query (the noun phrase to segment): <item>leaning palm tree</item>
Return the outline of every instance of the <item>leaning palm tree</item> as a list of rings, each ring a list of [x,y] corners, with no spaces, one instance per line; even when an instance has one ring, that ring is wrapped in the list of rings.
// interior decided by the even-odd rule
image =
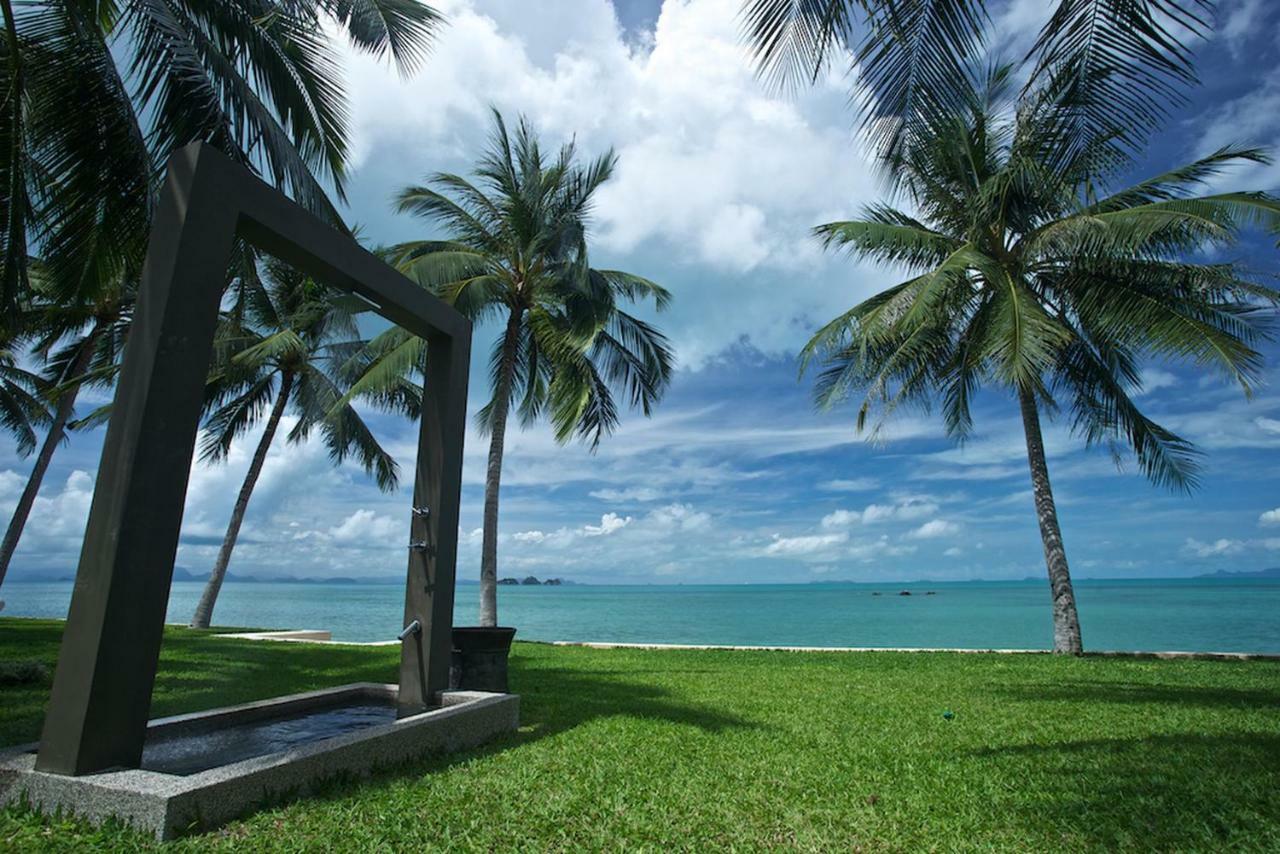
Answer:
[[[389,52],[402,72],[420,62],[443,18],[420,0],[307,0],[291,3],[262,0],[88,3],[65,0],[0,0],[5,29],[0,44],[0,184],[0,347],[10,351],[30,331],[17,325],[18,305],[37,300],[50,310],[37,356],[58,355],[44,370],[57,396],[54,418],[0,548],[0,581],[7,569],[53,454],[65,436],[80,385],[107,380],[129,322],[124,309],[140,270],[161,170],[170,152],[192,141],[205,140],[284,190],[301,204],[341,226],[324,184],[342,196],[348,148],[348,126],[339,50],[326,27],[342,31],[356,48],[379,56]],[[39,277],[33,276],[32,246],[40,253]]]
[[[45,395],[48,386],[41,376],[24,368],[10,351],[0,349],[0,429],[15,439],[17,452],[24,457],[34,451],[37,443],[36,428],[45,426],[52,420]],[[7,538],[0,545],[0,586],[4,581],[12,551]],[[0,611],[4,601],[0,600]]]
[[[522,118],[513,137],[495,110],[493,140],[470,180],[453,174],[434,174],[427,185],[407,187],[398,195],[398,209],[440,224],[448,230],[450,239],[415,241],[396,247],[394,255],[401,269],[475,321],[494,320],[502,324],[490,357],[492,398],[478,413],[479,427],[490,439],[484,498],[480,616],[481,626],[497,626],[496,584],[499,494],[507,420],[513,403],[523,426],[547,415],[560,442],[579,436],[594,448],[620,422],[615,387],[648,416],[669,383],[674,359],[665,337],[653,326],[621,309],[620,302],[652,299],[658,311],[666,307],[671,296],[661,286],[631,273],[590,267],[586,234],[593,193],[611,176],[617,159],[612,152],[579,166],[573,143],[562,146],[555,157],[547,157],[530,127]],[[375,360],[354,390],[373,392],[421,360],[422,342],[394,329],[374,341]]]
[[[1042,439],[1041,413],[1069,412],[1071,427],[1088,442],[1130,448],[1141,470],[1156,484],[1187,491],[1197,484],[1197,451],[1191,443],[1146,416],[1134,399],[1141,386],[1140,365],[1151,359],[1175,359],[1221,370],[1249,395],[1263,363],[1255,344],[1267,336],[1279,298],[1233,262],[1202,262],[1202,249],[1230,245],[1246,225],[1280,226],[1280,200],[1257,192],[1199,194],[1204,182],[1232,163],[1267,159],[1259,149],[1229,148],[1132,186],[1107,192],[1096,181],[1100,162],[1121,169],[1104,143],[1079,149],[1062,129],[1075,116],[1071,90],[1050,87],[1011,109],[1008,67],[995,70],[934,135],[918,138],[901,151],[901,184],[914,210],[874,204],[857,220],[825,224],[815,229],[823,244],[912,273],[909,277],[854,307],[818,331],[803,351],[802,366],[816,358],[824,364],[814,390],[820,406],[832,406],[856,393],[863,396],[856,423],[861,431],[875,412],[875,430],[900,406],[940,400],[948,434],[961,439],[972,430],[971,402],[979,387],[992,384],[1015,397],[1023,424],[1035,504],[1052,593],[1055,652],[1082,651],[1078,617]]]
[[[132,316],[136,293],[131,278],[116,278],[97,287],[92,299],[64,303],[43,291],[43,277],[38,277],[40,284],[34,291],[36,302],[22,314],[22,343],[30,346],[30,354],[44,364],[41,380],[44,395],[52,405],[52,416],[44,421],[48,428],[0,544],[0,584],[4,580],[55,452],[66,438],[68,429],[97,424],[102,418],[91,415],[75,421],[75,404],[82,389],[87,386],[110,386],[119,365]]]
[[[420,62],[443,19],[420,0],[227,0],[223,2],[120,0],[103,4],[79,0],[0,0],[5,29],[0,41],[0,179],[6,203],[0,207],[0,332],[6,333],[12,310],[29,284],[29,246],[36,248],[65,299],[117,277],[142,257],[159,171],[172,150],[201,139],[262,174],[310,209],[339,222],[325,190],[325,182],[342,196],[349,134],[340,49],[329,32],[341,31],[357,49],[379,55],[390,53],[403,72]]]
[[[340,370],[367,343],[360,338],[354,313],[360,305],[272,257],[264,262],[265,281],[242,282],[242,315],[233,312],[224,318],[215,341],[215,367],[210,380],[201,457],[207,462],[225,461],[234,442],[267,417],[234,505],[228,527],[213,568],[190,625],[207,629],[252,495],[272,443],[286,413],[291,409],[298,418],[287,437],[292,444],[304,441],[318,428],[335,464],[353,455],[383,490],[395,489],[399,470],[393,458],[381,446],[346,396]]]

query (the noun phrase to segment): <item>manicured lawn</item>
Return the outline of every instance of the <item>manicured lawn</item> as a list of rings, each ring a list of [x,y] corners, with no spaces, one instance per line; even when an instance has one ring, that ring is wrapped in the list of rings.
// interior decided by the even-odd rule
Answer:
[[[331,783],[318,798],[277,806],[213,833],[180,840],[175,847],[208,850],[610,849],[1043,850],[1049,849],[1280,850],[1280,664],[951,654],[806,654],[754,652],[602,651],[518,643],[513,654],[514,688],[523,698],[521,731],[480,751],[389,769],[366,781]],[[396,650],[231,641],[177,628],[167,635],[153,714],[165,715],[352,681],[394,679]],[[101,830],[12,810],[0,813],[0,848],[25,851],[147,848],[154,842],[118,827]],[[37,737],[47,686],[0,687],[0,742],[9,744]],[[0,660],[55,659],[60,624],[0,618]]]

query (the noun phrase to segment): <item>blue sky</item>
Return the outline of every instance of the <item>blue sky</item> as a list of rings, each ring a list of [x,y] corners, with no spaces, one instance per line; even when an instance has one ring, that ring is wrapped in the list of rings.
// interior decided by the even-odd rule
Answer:
[[[676,303],[659,321],[675,343],[682,368],[653,418],[632,414],[594,457],[579,445],[556,446],[545,426],[509,433],[503,496],[499,571],[606,583],[1017,578],[1044,573],[1016,407],[1001,394],[985,394],[978,403],[976,433],[963,449],[946,440],[938,417],[916,412],[897,418],[874,445],[855,434],[851,410],[817,415],[796,375],[795,352],[815,325],[896,280],[893,273],[823,255],[807,236],[809,226],[853,214],[881,191],[854,138],[843,68],[794,99],[775,98],[755,82],[736,38],[736,0],[669,2],[574,0],[520,4],[491,0],[441,2],[452,20],[429,63],[407,81],[371,58],[352,57],[349,77],[358,164],[350,183],[349,217],[373,243],[428,235],[426,225],[391,213],[393,191],[435,170],[464,171],[484,137],[487,104],[529,115],[550,142],[574,135],[588,153],[615,146],[622,165],[600,197],[593,229],[594,263],[641,273],[668,286]],[[1280,348],[1270,347],[1268,383],[1250,403],[1220,378],[1184,365],[1149,365],[1142,400],[1150,413],[1206,450],[1204,488],[1190,498],[1161,492],[1049,421],[1046,438],[1069,556],[1077,577],[1189,575],[1216,569],[1253,569],[1280,564],[1280,392],[1275,389]],[[272,451],[231,569],[266,576],[388,576],[403,573],[409,495],[380,493],[356,467],[332,468],[318,444],[288,447],[281,442]],[[1141,172],[1156,171],[1230,142],[1273,143],[1280,132],[1280,10],[1262,0],[1222,2],[1215,38],[1200,47],[1203,84],[1156,139]],[[101,432],[75,436],[59,452],[14,565],[14,578],[73,575],[100,449]],[[223,466],[194,469],[178,563],[191,571],[208,571],[255,435]],[[460,575],[477,575],[485,441],[472,432],[466,451]],[[994,5],[999,43],[1014,56],[1030,42],[1046,6],[1037,0]],[[416,428],[401,420],[373,415],[376,432],[410,471]],[[29,469],[8,444],[0,447],[0,512],[11,509]],[[1233,174],[1222,188],[1280,190],[1280,166]],[[1233,251],[1265,270],[1277,269],[1276,248],[1257,238]],[[473,378],[472,409],[483,403],[483,372]],[[479,361],[494,330],[481,329]]]

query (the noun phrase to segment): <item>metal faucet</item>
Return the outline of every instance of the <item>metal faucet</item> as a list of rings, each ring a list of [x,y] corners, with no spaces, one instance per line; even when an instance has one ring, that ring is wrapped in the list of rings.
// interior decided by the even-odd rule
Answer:
[[[417,636],[421,634],[422,626],[418,619],[414,619],[405,627],[398,636],[398,640],[402,642],[411,635]]]

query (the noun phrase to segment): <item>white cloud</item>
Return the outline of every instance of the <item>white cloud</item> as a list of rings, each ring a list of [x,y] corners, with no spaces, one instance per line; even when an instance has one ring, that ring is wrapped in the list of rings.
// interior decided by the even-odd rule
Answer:
[[[589,496],[604,501],[613,503],[632,502],[650,502],[658,500],[664,497],[664,493],[658,490],[646,487],[630,487],[623,489],[607,488],[588,492]]]
[[[586,525],[583,529],[583,535],[588,536],[605,536],[615,533],[630,524],[633,520],[632,516],[621,517],[613,512],[602,515],[599,526]]]
[[[964,553],[963,549],[956,547],[950,547],[943,552],[944,556],[951,557],[961,557]]]
[[[408,524],[399,524],[387,516],[379,515],[369,509],[358,509],[338,525],[329,529],[328,534],[333,541],[340,544],[350,544],[376,548],[398,545],[397,538],[408,538]]]
[[[1280,525],[1280,508],[1276,508],[1262,513],[1259,518],[1259,524],[1267,526],[1276,525]]]
[[[1250,38],[1271,29],[1264,25],[1260,19],[1264,8],[1263,0],[1237,0],[1223,4],[1220,22],[1215,29],[1215,35],[1225,41],[1234,57],[1239,58],[1243,53],[1246,45]]]
[[[870,491],[878,488],[881,484],[877,479],[869,477],[861,477],[849,479],[835,479],[822,482],[817,485],[819,490],[831,492],[859,492]]]
[[[1169,371],[1157,368],[1146,368],[1141,373],[1141,397],[1161,389],[1173,387],[1180,383],[1177,375]]]
[[[846,551],[848,557],[867,563],[886,557],[896,557],[910,554],[916,551],[916,546],[910,545],[894,544],[887,535],[883,535],[877,539],[871,540],[864,540],[852,543]]]
[[[1258,428],[1264,432],[1274,434],[1280,434],[1280,420],[1260,416],[1254,419],[1254,423]]]
[[[823,528],[846,527],[860,521],[862,515],[859,511],[841,510],[836,510],[822,518],[821,523]]]
[[[765,547],[764,552],[769,555],[784,556],[805,556],[827,551],[833,546],[846,542],[849,537],[845,532],[829,534],[783,537],[775,534],[772,542]]]
[[[542,531],[538,530],[528,530],[514,533],[511,538],[516,542],[525,543],[540,543],[547,539],[548,535]]]
[[[927,522],[910,532],[907,536],[914,539],[933,539],[953,535],[959,532],[959,525],[952,522],[940,519],[935,519]]]
[[[889,521],[911,521],[931,516],[939,509],[937,504],[928,499],[919,497],[910,497],[892,504],[872,504],[864,509],[861,517],[864,524],[874,524]]]
[[[701,531],[710,527],[711,518],[708,513],[696,510],[689,504],[674,503],[652,511],[646,521],[650,524],[660,529],[677,529],[683,531]]]
[[[1245,551],[1246,544],[1242,541],[1226,538],[1221,538],[1213,542],[1203,542],[1194,538],[1187,538],[1182,549],[1188,553],[1200,558],[1235,555]]]
[[[850,81],[841,69],[792,98],[771,95],[756,77],[740,37],[740,0],[670,0],[662,5],[649,50],[630,45],[616,23],[608,0],[568,0],[555,4],[514,4],[500,0],[453,0],[443,5],[452,23],[420,70],[409,80],[399,80],[385,63],[357,54],[347,58],[357,157],[370,164],[392,161],[409,165],[402,182],[447,164],[450,169],[465,169],[486,134],[487,105],[528,115],[549,142],[575,137],[582,152],[595,153],[613,145],[620,159],[615,176],[597,195],[595,231],[596,249],[666,284],[686,282],[665,322],[685,366],[696,366],[745,337],[769,353],[796,348],[815,320],[825,320],[888,281],[878,272],[823,253],[809,236],[811,226],[855,213],[860,202],[879,194],[874,173],[856,142],[847,107]],[[724,324],[721,309],[732,303],[736,322]],[[780,270],[786,273],[787,287],[774,285]]]

